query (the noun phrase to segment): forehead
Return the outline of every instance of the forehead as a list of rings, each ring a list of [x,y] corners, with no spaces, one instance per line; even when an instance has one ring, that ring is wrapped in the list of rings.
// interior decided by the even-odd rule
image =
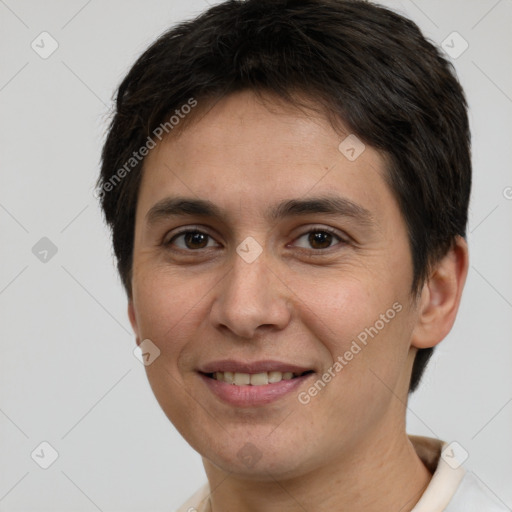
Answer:
[[[184,128],[165,139],[145,158],[143,178],[139,195],[140,209],[146,212],[157,202],[169,196],[183,195],[210,200],[225,209],[233,208],[264,212],[269,204],[280,200],[337,193],[369,210],[382,210],[396,205],[384,179],[385,159],[373,148],[366,146],[347,130],[335,129],[325,116],[313,111],[305,112],[274,98],[264,98],[264,102],[252,92],[244,91],[229,96],[214,104],[199,104],[192,120],[185,119]]]

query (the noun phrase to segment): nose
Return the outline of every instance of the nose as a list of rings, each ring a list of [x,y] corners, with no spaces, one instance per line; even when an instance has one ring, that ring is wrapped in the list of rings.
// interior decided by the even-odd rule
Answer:
[[[237,338],[252,339],[262,330],[282,330],[289,324],[291,317],[291,303],[289,299],[289,290],[279,278],[277,267],[271,268],[271,264],[264,251],[255,261],[249,263],[245,261],[236,253],[233,258],[233,266],[231,270],[220,283],[211,309],[210,318],[213,324],[217,329],[228,330]]]

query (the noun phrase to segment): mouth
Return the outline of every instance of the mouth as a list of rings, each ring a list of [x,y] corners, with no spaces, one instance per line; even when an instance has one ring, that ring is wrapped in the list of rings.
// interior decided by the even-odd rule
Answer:
[[[263,406],[293,394],[301,386],[315,374],[315,369],[273,361],[260,361],[249,363],[243,363],[230,360],[209,363],[198,370],[199,376],[212,395],[224,403],[241,408]]]

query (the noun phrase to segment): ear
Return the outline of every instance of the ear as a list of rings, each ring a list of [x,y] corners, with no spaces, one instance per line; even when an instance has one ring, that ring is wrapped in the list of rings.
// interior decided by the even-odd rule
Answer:
[[[437,264],[423,287],[418,305],[418,319],[412,335],[411,345],[419,349],[433,347],[445,338],[451,329],[455,321],[468,271],[469,262],[467,242],[459,235],[454,242],[453,246],[448,252]]]
[[[136,337],[136,342],[138,346],[140,341],[140,340],[137,321],[133,301],[133,299],[129,299],[128,304],[128,315],[131,325]]]

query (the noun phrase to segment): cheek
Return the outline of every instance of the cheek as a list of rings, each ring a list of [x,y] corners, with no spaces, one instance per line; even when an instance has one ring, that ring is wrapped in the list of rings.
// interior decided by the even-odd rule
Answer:
[[[159,356],[149,365],[145,367],[147,378],[154,394],[162,409],[169,419],[190,443],[189,434],[191,420],[189,416],[199,415],[196,404],[188,388],[186,377],[180,368],[183,355],[190,351],[191,341],[196,339],[201,319],[205,312],[201,310],[202,300],[206,300],[204,287],[213,287],[206,283],[207,279],[187,277],[177,272],[171,274],[168,269],[147,267],[134,276],[134,298],[140,339],[150,339],[160,350]]]
[[[186,276],[184,271],[180,269],[171,273],[166,269],[155,269],[139,273],[134,280],[134,298],[140,335],[141,339],[149,338],[159,347],[164,357],[176,360],[176,355],[192,337],[200,322],[199,313],[203,301],[207,300],[209,290],[213,289],[215,282],[204,275],[200,279],[196,276]]]
[[[298,299],[296,304],[302,322],[320,343],[326,353],[323,360],[326,365],[324,370],[335,374],[339,386],[355,389],[370,385],[368,381],[374,381],[380,377],[386,382],[395,383],[402,369],[408,351],[410,332],[408,317],[404,303],[403,291],[391,283],[379,283],[374,276],[367,280],[342,277],[322,280],[317,277],[313,282],[303,277],[300,286],[296,283]]]
[[[373,276],[367,278],[340,273],[335,276],[334,272],[323,276],[315,275],[303,276],[293,284],[297,296],[296,307],[300,309],[300,315],[304,322],[308,323],[325,343],[337,351],[336,355],[346,347],[346,343],[354,338],[367,327],[374,324],[378,320],[381,313],[385,313],[397,299],[395,292],[390,287],[380,286]]]

